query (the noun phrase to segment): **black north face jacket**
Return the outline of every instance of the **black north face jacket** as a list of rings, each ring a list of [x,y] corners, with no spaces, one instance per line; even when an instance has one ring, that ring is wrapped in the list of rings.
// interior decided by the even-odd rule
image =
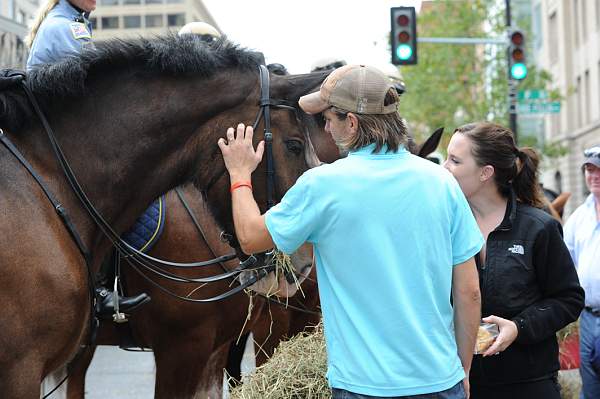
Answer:
[[[476,256],[482,296],[482,317],[493,315],[512,320],[516,323],[519,331],[517,339],[503,352],[498,355],[484,358],[479,355],[474,356],[470,377],[471,383],[478,385],[495,385],[538,380],[552,377],[559,369],[558,350],[556,332],[577,319],[584,306],[584,292],[580,285],[574,264],[563,241],[561,224],[543,211],[517,202],[513,193],[509,201],[503,222],[488,236],[486,248],[486,263],[482,264],[480,257]]]

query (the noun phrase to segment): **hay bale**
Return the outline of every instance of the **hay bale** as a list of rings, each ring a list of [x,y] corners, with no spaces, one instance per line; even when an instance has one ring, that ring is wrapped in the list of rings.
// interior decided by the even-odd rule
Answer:
[[[561,388],[561,397],[564,399],[579,399],[581,388],[581,380],[579,372],[579,369],[574,369],[570,370],[560,370],[558,376],[558,381]]]
[[[242,384],[236,387],[230,387],[230,399],[331,399],[331,393],[325,377],[326,371],[326,352],[323,334],[322,325],[318,325],[313,331],[301,334],[288,341],[282,342],[276,350],[271,359],[245,378]]]

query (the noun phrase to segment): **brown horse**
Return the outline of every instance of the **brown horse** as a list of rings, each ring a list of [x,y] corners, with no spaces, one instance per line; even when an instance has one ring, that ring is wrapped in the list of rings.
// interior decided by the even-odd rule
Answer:
[[[249,331],[254,333],[256,344],[257,364],[261,364],[269,356],[282,338],[293,336],[308,325],[315,325],[318,321],[318,296],[314,279],[306,279],[302,285],[305,298],[300,298],[301,294],[289,300],[290,305],[297,308],[308,308],[309,312],[295,311],[284,302],[270,302],[259,296],[253,297],[253,310],[249,312],[249,297],[243,292],[222,301],[200,304],[183,302],[166,294],[124,265],[122,275],[130,292],[148,292],[153,301],[130,317],[130,327],[137,344],[153,350],[156,364],[155,398],[182,398],[221,397],[223,370],[227,367],[230,347]],[[166,194],[167,219],[162,236],[149,255],[182,262],[193,260],[211,259],[231,252],[231,247],[220,239],[221,231],[207,207],[200,193],[193,186],[189,185]],[[211,297],[228,290],[232,282],[228,280],[199,287],[188,287],[179,283],[161,284],[181,296],[200,297]],[[68,397],[72,399],[84,397],[85,372],[91,360],[89,356],[76,363],[68,382]],[[97,344],[116,345],[120,344],[118,328],[113,322],[103,322]],[[238,261],[230,261],[222,265],[217,265],[198,271],[187,273],[191,277],[209,276],[222,273],[223,268],[231,270]],[[199,226],[192,221],[191,216],[178,196],[182,195]]]
[[[154,300],[142,310],[130,317],[133,335],[141,346],[153,349],[156,363],[156,377],[155,396],[169,398],[220,397],[221,393],[223,370],[228,364],[228,353],[230,367],[238,368],[245,341],[242,340],[236,355],[232,356],[230,346],[235,344],[240,336],[248,331],[253,331],[257,366],[266,361],[282,338],[288,338],[319,322],[318,305],[318,294],[314,272],[302,285],[303,293],[279,303],[264,300],[261,296],[255,297],[251,320],[246,321],[248,310],[248,297],[242,294],[217,303],[192,304],[184,303],[165,294],[126,267],[123,273],[131,294],[138,292],[148,292]],[[195,259],[208,259],[231,252],[231,248],[220,239],[221,231],[196,188],[187,185],[181,192],[191,211],[186,210],[175,190],[168,193],[166,198],[168,217],[162,237],[150,252],[151,256],[183,262]],[[340,158],[340,154],[330,135],[311,125],[309,120],[305,124],[311,127],[310,132],[317,154],[330,162]],[[68,395],[70,399],[83,398],[86,363],[82,360],[70,378]],[[422,146],[411,145],[411,150],[425,157],[438,146],[442,129],[435,132]],[[114,324],[110,323],[102,327],[99,344],[115,345],[119,343]],[[194,296],[202,297],[213,296],[226,290],[229,281],[205,286],[197,289]],[[191,289],[176,283],[165,285],[171,290],[183,296],[189,294]],[[220,272],[220,266],[216,265],[202,273],[193,272],[188,276],[213,275]],[[223,268],[230,269],[235,264],[226,264]],[[193,218],[197,220],[199,226],[194,225]]]
[[[257,56],[222,40],[208,46],[193,36],[170,37],[147,40],[105,42],[80,56],[36,71],[28,77],[28,85],[39,102],[85,195],[117,234],[123,232],[154,199],[173,188],[192,180],[207,193],[208,203],[220,212],[214,212],[219,224],[233,232],[227,176],[216,142],[230,125],[238,121],[250,123],[255,119],[260,93]],[[89,249],[89,266],[95,271],[111,244],[69,185],[52,152],[44,129],[35,116],[20,85],[5,88],[0,94],[0,126],[62,204],[55,209],[26,169],[5,149],[0,150],[0,209],[5,210],[0,241],[0,302],[3,306],[0,322],[0,391],[5,398],[39,398],[40,381],[49,373],[71,360],[90,332],[90,298],[84,248]],[[273,135],[272,153],[277,169],[274,194],[278,199],[308,166],[307,159],[314,159],[305,129],[288,110],[274,110],[273,119],[281,118],[282,129]],[[314,76],[272,78],[271,97],[293,102],[319,84],[323,76]],[[264,167],[253,180],[259,202],[264,209],[266,187]],[[56,214],[66,208],[78,234],[71,234]],[[310,253],[301,253],[294,258],[295,266],[303,268],[311,261]],[[79,247],[71,236],[80,236]]]

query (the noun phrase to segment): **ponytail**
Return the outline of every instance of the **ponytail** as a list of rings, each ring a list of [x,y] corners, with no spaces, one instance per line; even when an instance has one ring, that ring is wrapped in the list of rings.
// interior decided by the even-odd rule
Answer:
[[[472,152],[478,166],[490,165],[494,167],[494,181],[501,195],[507,198],[511,195],[511,191],[514,191],[518,200],[526,205],[541,208],[545,205],[544,198],[538,183],[538,167],[540,159],[535,150],[528,148],[520,149],[516,146],[513,133],[503,126],[487,122],[470,123],[460,127],[454,131],[464,135],[471,140],[473,145]]]
[[[528,147],[517,149],[515,164],[515,176],[512,181],[512,187],[518,200],[524,204],[534,207],[542,208],[546,205],[542,191],[538,181],[538,168],[540,159],[536,151]]]
[[[33,43],[39,29],[42,23],[49,13],[59,2],[59,0],[47,0],[45,4],[43,3],[40,7],[36,16],[32,24],[29,32],[25,38],[24,41],[28,49],[31,49]]]

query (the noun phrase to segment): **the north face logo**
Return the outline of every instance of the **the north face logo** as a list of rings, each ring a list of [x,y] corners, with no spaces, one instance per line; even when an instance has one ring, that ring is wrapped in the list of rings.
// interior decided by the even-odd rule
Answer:
[[[522,245],[514,244],[512,247],[508,248],[509,251],[515,254],[525,255],[524,254],[524,249]]]

